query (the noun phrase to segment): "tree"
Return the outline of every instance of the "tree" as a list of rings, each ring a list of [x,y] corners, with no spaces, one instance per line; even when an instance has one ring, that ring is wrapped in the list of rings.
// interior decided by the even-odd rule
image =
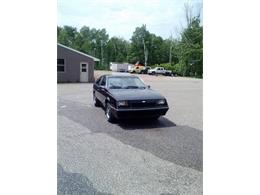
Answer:
[[[151,42],[149,50],[150,51],[149,64],[158,64],[167,62],[166,51],[164,50],[168,48],[165,48],[165,41],[159,36],[154,35],[156,34],[150,34],[150,38]]]
[[[140,27],[136,27],[130,42],[120,37],[114,37],[110,38],[105,29],[96,29],[83,26],[78,32],[76,28],[69,26],[57,27],[57,38],[58,42],[65,45],[96,57],[100,59],[100,64],[94,68],[109,69],[109,62],[124,62],[135,63],[138,61],[145,64],[152,65],[169,63],[166,65],[173,70],[177,70],[179,74],[186,76],[195,76],[202,77],[203,73],[203,28],[200,24],[200,20],[199,13],[196,17],[192,17],[192,11],[186,7],[187,27],[182,30],[178,39],[172,37],[172,34],[168,39],[164,39],[161,37],[149,32],[146,28],[146,24]]]
[[[194,17],[189,25],[181,34],[181,49],[183,52],[181,57],[181,61],[183,62],[185,67],[184,70],[184,75],[189,76],[197,76],[202,77],[203,71],[203,28],[200,24],[200,20],[198,16]]]
[[[137,27],[133,33],[131,40],[130,56],[130,60],[133,64],[134,63],[137,61],[143,62],[143,63],[147,62],[148,58],[149,50],[151,42],[150,38],[150,34],[149,31],[146,30],[146,25],[142,25],[141,27]]]
[[[122,38],[116,37],[112,37],[108,42],[107,47],[109,59],[110,62],[127,62],[128,52],[128,42]]]
[[[76,36],[77,36],[77,29],[73,27],[69,26],[64,26],[63,28],[58,31],[60,31],[59,33],[58,42],[65,45],[69,47],[72,47],[73,48]]]
[[[178,71],[184,76],[191,76],[202,77],[203,73],[203,28],[200,23],[200,12],[194,17],[193,6],[189,3],[185,3],[184,7],[186,22],[186,27],[179,32],[180,38],[176,39],[172,42],[170,36],[170,43],[168,43],[172,46],[172,50],[170,47],[169,61],[171,65],[172,64],[177,67]]]
[[[186,21],[186,25],[189,26],[191,25],[194,15],[193,17],[193,7],[191,3],[190,2],[186,2],[185,4],[184,2],[184,8]]]
[[[57,26],[57,36],[59,39],[60,33],[62,29],[61,27]]]

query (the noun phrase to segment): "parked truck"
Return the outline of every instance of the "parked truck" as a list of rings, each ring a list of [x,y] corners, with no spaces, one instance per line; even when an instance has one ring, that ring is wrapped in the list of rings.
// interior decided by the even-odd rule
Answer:
[[[129,72],[131,73],[146,74],[149,72],[147,71],[151,68],[148,66],[133,66],[130,70]]]
[[[167,70],[163,67],[155,67],[155,68],[148,70],[148,74],[153,75],[158,75],[159,74],[168,76],[172,76],[172,71],[171,70]]]

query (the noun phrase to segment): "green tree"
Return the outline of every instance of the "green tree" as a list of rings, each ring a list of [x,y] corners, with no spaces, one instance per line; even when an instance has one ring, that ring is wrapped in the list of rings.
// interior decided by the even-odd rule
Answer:
[[[151,34],[150,37],[151,42],[149,50],[150,51],[149,60],[148,59],[149,64],[159,64],[168,62],[168,50],[169,46],[167,42],[168,41],[163,40],[162,37],[158,36],[154,35],[156,34]]]
[[[145,56],[147,56],[147,61],[149,58],[149,49],[151,46],[151,37],[149,32],[146,28],[146,25],[142,25],[141,27],[137,27],[133,33],[131,40],[130,54],[129,58],[130,62],[134,63],[137,61],[141,61],[139,62],[145,63]]]
[[[61,30],[62,30],[62,27],[57,26],[57,38],[59,38]]]
[[[64,26],[63,28],[59,29],[59,31],[58,42],[67,46],[70,47],[74,48],[75,45],[74,44],[77,34],[77,29],[73,27],[69,26]]]
[[[130,42],[118,37],[114,37],[110,38],[105,29],[96,29],[83,26],[78,32],[76,28],[69,26],[57,27],[57,38],[58,42],[67,46],[99,58],[101,61],[96,68],[108,69],[110,62],[124,62],[135,63],[138,61],[142,63],[146,61],[148,65],[156,65],[160,64],[185,76],[193,76],[202,77],[203,73],[203,28],[200,24],[199,16],[191,18],[191,13],[187,15],[187,26],[181,33],[180,39],[174,39],[171,37],[165,40],[161,37],[151,33],[146,29],[146,25],[142,25],[141,27],[137,27],[133,33]]]
[[[182,32],[181,37],[181,43],[180,43],[182,54],[181,52],[180,60],[183,64],[184,68],[184,75],[187,76],[195,76],[202,77],[203,73],[203,28],[204,27],[200,26],[200,21],[199,17],[193,17],[188,27]]]
[[[112,37],[108,42],[107,46],[107,50],[110,63],[111,62],[127,62],[128,52],[128,42],[122,38],[114,37]]]

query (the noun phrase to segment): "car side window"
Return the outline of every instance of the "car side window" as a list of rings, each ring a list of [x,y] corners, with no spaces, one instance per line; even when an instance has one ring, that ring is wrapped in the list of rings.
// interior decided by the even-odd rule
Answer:
[[[100,85],[100,80],[101,82],[102,77],[99,77],[96,81],[95,83],[98,85]]]
[[[103,77],[102,81],[101,79],[101,84],[99,85],[104,86],[106,85],[106,77]]]

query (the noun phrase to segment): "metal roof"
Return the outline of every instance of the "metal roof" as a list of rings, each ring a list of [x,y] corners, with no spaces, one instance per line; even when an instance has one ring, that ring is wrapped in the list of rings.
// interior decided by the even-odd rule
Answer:
[[[80,54],[93,59],[95,61],[99,61],[101,60],[90,55],[88,55],[84,53],[71,48],[66,46],[59,43],[56,44],[64,48],[68,49],[72,51]]]

